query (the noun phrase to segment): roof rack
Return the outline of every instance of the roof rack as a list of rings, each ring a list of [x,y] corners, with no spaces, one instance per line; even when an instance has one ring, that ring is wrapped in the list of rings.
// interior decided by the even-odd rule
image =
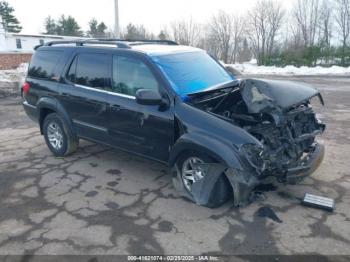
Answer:
[[[174,41],[168,40],[149,40],[135,39],[137,40],[131,39],[125,39],[103,38],[93,38],[95,39],[81,40],[74,40],[58,41],[54,41],[48,42],[42,45],[38,45],[34,47],[34,50],[37,50],[39,47],[44,46],[62,45],[67,44],[74,44],[77,46],[83,46],[86,44],[94,44],[101,45],[99,44],[108,45],[113,45],[119,48],[126,48],[130,50],[131,46],[148,44],[153,44],[174,45],[178,45],[178,43]]]
[[[173,45],[178,45],[178,43],[174,41],[170,40],[162,40],[136,39],[126,39],[108,38],[95,38],[91,40],[104,41],[111,41],[124,42],[128,42],[129,47],[130,46],[134,45],[151,44],[156,44]]]
[[[113,45],[118,47],[119,48],[128,48],[129,50],[130,46],[128,44],[118,41],[102,41],[94,39],[90,39],[88,40],[80,40],[62,41],[54,41],[48,42],[42,45],[39,45],[35,46],[34,50],[37,50],[39,47],[44,46],[62,45],[67,44],[74,44],[77,46],[83,46],[86,44],[109,45]]]

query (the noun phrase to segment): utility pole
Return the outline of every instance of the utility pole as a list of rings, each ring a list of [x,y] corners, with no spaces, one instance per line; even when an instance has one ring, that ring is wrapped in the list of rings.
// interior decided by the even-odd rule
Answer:
[[[120,34],[119,21],[119,13],[118,0],[114,0],[115,4],[115,34],[116,38],[120,38]]]
[[[3,21],[1,15],[0,18],[0,51],[6,51],[6,30],[5,32]]]

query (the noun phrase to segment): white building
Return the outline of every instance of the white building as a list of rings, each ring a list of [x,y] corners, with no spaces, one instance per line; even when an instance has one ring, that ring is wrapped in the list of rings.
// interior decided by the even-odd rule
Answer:
[[[78,37],[51,35],[36,34],[36,35],[29,34],[13,33],[6,33],[3,27],[1,22],[0,24],[0,52],[23,52],[27,53],[29,52],[33,52],[34,47],[38,45],[46,42],[64,40],[75,40],[82,39],[84,38]]]

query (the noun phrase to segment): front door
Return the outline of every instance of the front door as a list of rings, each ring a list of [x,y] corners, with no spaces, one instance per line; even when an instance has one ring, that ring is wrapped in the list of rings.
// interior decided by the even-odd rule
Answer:
[[[60,94],[63,105],[72,120],[73,124],[77,131],[78,136],[98,141],[106,142],[108,138],[107,125],[107,112],[108,102],[107,104],[108,95],[106,89],[109,80],[110,56],[105,54],[97,53],[81,53],[76,55],[66,75],[66,83],[60,86]]]
[[[159,106],[136,104],[135,96],[137,89],[155,89],[162,93],[161,86],[148,64],[140,58],[134,55],[114,55],[112,59],[112,88],[108,100],[109,104],[108,115],[108,127],[111,141],[116,146],[124,149],[133,152],[166,162],[169,156],[169,149],[172,143],[174,134],[174,115],[171,107],[161,110]]]

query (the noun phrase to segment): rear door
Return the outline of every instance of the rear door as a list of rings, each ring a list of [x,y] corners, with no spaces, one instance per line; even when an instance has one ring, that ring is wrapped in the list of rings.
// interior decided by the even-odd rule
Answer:
[[[108,100],[109,101],[108,120],[108,127],[112,143],[115,146],[165,162],[168,160],[170,146],[173,140],[174,130],[173,125],[174,115],[172,107],[162,108],[157,105],[141,105],[136,102],[135,96],[137,89],[153,89],[158,91],[166,97],[166,94],[161,82],[157,78],[155,73],[145,59],[137,55],[129,54],[121,54],[112,56],[112,85]]]
[[[94,53],[82,52],[75,55],[65,76],[65,84],[60,86],[60,94],[62,103],[70,116],[79,136],[97,141],[105,142],[108,138],[107,131],[107,94],[106,90],[110,82],[110,62],[111,56],[103,53]]]

